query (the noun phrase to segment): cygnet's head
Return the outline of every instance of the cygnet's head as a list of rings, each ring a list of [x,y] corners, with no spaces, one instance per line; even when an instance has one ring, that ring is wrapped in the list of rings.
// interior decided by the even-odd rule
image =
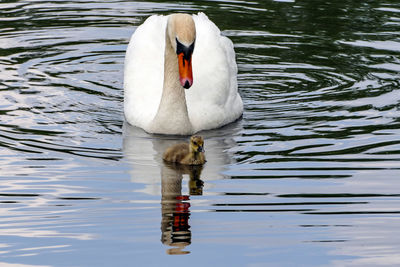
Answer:
[[[203,137],[196,135],[192,136],[191,135],[190,142],[190,147],[192,151],[197,152],[204,152],[204,142]]]
[[[191,15],[185,14],[173,14],[168,17],[167,31],[170,42],[173,48],[177,55],[178,59],[179,72],[180,82],[182,86],[186,89],[190,88],[193,83],[192,66],[191,62],[195,44],[196,34],[196,30],[194,21]]]

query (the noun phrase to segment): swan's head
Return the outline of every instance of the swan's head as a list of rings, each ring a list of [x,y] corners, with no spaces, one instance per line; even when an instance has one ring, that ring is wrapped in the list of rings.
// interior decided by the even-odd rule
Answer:
[[[195,135],[190,138],[190,145],[191,151],[198,152],[204,152],[204,142],[203,137],[196,135]]]
[[[178,59],[180,82],[183,87],[187,89],[191,87],[193,83],[192,66],[192,55],[194,50],[196,34],[196,30],[194,21],[191,15],[185,14],[174,14],[169,17],[168,22],[168,33],[172,46],[176,52]]]

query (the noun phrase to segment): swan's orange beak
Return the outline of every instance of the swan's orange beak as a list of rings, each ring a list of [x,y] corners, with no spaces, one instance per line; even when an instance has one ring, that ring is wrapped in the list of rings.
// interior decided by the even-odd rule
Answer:
[[[192,86],[193,82],[192,68],[191,61],[191,56],[190,54],[189,58],[184,56],[184,53],[179,53],[178,56],[179,73],[180,81],[181,85],[186,89],[190,88]]]

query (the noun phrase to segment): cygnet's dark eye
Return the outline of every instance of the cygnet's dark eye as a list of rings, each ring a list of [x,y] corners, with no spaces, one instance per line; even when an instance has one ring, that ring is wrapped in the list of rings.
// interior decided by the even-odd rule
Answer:
[[[194,145],[197,146],[198,145],[197,142],[194,142]]]

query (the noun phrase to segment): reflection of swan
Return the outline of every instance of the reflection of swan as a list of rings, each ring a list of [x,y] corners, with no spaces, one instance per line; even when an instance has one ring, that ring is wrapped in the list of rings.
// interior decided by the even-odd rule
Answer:
[[[168,148],[163,155],[163,159],[167,162],[172,162],[181,164],[186,165],[202,165],[205,163],[204,146],[204,141],[202,137],[197,135],[193,135],[195,136],[191,136],[189,143],[182,143],[174,145]]]
[[[202,12],[197,15],[175,14],[168,16],[151,16],[136,30],[131,39],[126,53],[124,79],[124,108],[126,120],[131,124],[138,126],[151,133],[177,134],[191,134],[200,130],[216,128],[236,120],[243,113],[243,103],[237,91],[237,69],[232,41],[222,35],[216,25],[207,18]]]
[[[189,209],[190,205],[188,195],[182,195],[182,174],[189,174],[190,178],[189,185],[189,190],[190,194],[201,195],[202,191],[203,183],[200,178],[202,166],[186,166],[170,164],[165,164],[162,168],[161,178],[162,184],[161,190],[162,194],[161,203],[162,208],[161,209],[162,214],[161,229],[162,233],[161,240],[163,244],[173,247],[167,250],[167,254],[186,254],[190,252],[182,250],[191,243],[191,234],[189,222],[190,213]]]
[[[235,136],[239,135],[241,128],[241,120],[216,130],[203,132],[202,134],[207,140],[207,164],[196,166],[188,166],[170,163],[163,163],[162,156],[164,150],[174,144],[182,142],[186,137],[151,135],[138,128],[125,123],[123,127],[123,148],[126,161],[131,165],[129,169],[132,181],[138,184],[145,185],[144,189],[135,190],[135,191],[155,195],[161,194],[162,216],[162,220],[161,225],[162,235],[161,239],[163,243],[174,247],[167,250],[168,254],[185,254],[184,248],[191,243],[191,234],[188,222],[190,214],[189,209],[190,204],[188,195],[203,195],[203,180],[213,180],[226,178],[221,173],[225,165],[232,163],[233,160],[228,150],[237,145],[234,140]],[[182,180],[185,175],[189,175],[188,187],[188,193],[182,192]],[[212,183],[205,183],[206,190]],[[161,181],[161,189],[159,186]]]

